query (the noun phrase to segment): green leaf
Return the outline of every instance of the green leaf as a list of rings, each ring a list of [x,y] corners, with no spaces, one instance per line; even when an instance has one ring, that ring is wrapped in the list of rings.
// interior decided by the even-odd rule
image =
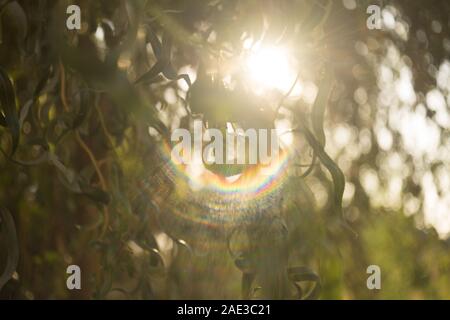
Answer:
[[[4,35],[8,40],[18,45],[22,45],[27,35],[27,31],[28,27],[27,17],[21,5],[16,1],[6,1],[5,7],[0,7],[0,12],[2,20],[2,24],[6,31]]]
[[[77,128],[82,124],[88,113],[88,107],[92,105],[92,96],[90,92],[86,90],[85,90],[80,93],[81,94],[80,103],[78,111],[73,120],[72,126],[72,130]]]
[[[296,267],[292,267],[287,269],[289,279],[295,283],[308,281],[316,283],[312,289],[303,299],[310,300],[317,299],[321,289],[321,284],[320,277],[313,271],[307,267],[301,266]],[[299,292],[302,292],[301,286]]]
[[[154,82],[157,76],[162,72],[165,67],[167,63],[166,61],[162,60],[158,60],[151,68],[151,69],[138,78],[135,82],[135,84],[144,83],[150,83]]]
[[[151,44],[153,52],[158,60],[162,59],[162,46],[161,42],[157,36],[155,31],[148,25],[147,24],[147,29],[146,40]]]
[[[255,277],[256,276],[252,273],[243,273],[242,278],[241,291],[242,289],[242,298],[245,299],[250,299],[251,297],[252,290],[252,285],[254,281]]]
[[[333,88],[334,81],[334,77],[333,73],[329,67],[328,67],[325,72],[323,77],[320,83],[320,87],[318,95],[314,103],[311,113],[312,127],[314,132],[318,138],[318,140],[323,147],[325,144],[325,136],[323,128],[324,119],[324,115],[329,99],[331,93]]]
[[[1,231],[5,233],[6,237],[8,252],[8,256],[6,266],[3,272],[0,277],[0,292],[3,287],[11,278],[16,270],[18,264],[19,256],[19,250],[16,232],[14,221],[9,211],[2,207],[0,207],[0,223]]]
[[[160,41],[153,30],[148,26],[147,40],[150,42],[153,51],[157,59],[157,61],[148,72],[145,73],[136,80],[134,84],[145,83],[151,83],[157,81],[157,76],[161,73],[168,79],[174,81],[179,79],[183,79],[187,83],[190,88],[191,82],[189,76],[186,74],[182,74],[178,75],[176,71],[170,62],[171,58],[172,39],[166,31],[163,36],[162,43]]]
[[[250,274],[251,273],[254,271],[254,268],[252,263],[249,258],[245,257],[244,255],[240,255],[234,261],[237,268],[238,268],[244,273]]]
[[[12,136],[12,143],[11,156],[15,152],[19,143],[20,132],[20,128],[18,115],[16,103],[14,87],[7,73],[0,67],[0,109],[4,115],[4,119],[2,122],[0,119],[0,124],[4,122],[10,131]]]
[[[328,155],[325,151],[323,147],[310,130],[304,122],[303,118],[300,122],[301,124],[301,130],[303,131],[308,142],[311,146],[317,156],[331,174],[333,182],[333,188],[334,210],[342,216],[342,199],[345,186],[345,179],[344,175],[340,169],[337,165]]]
[[[311,32],[320,28],[325,24],[330,13],[332,9],[333,1],[327,0],[326,4],[322,4],[318,1],[314,1],[311,5],[308,13],[303,21],[301,25],[302,31],[303,33],[307,33]]]
[[[85,185],[81,184],[81,188],[84,190],[80,193],[84,195],[85,195],[95,202],[99,202],[105,205],[106,205],[110,202],[111,198],[109,194],[109,193],[106,192],[99,188],[88,185],[84,186]]]

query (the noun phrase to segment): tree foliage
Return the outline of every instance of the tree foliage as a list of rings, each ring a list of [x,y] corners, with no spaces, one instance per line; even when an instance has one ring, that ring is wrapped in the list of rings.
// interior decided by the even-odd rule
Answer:
[[[414,173],[425,176],[428,169],[434,174],[449,164],[425,154],[424,172],[414,152],[405,147],[405,140],[380,106],[381,70],[393,55],[401,56],[391,68],[392,77],[402,76],[408,67],[414,77],[414,108],[426,99],[427,92],[436,86],[438,69],[449,57],[449,3],[435,0],[425,6],[422,1],[379,1],[385,15],[393,15],[394,28],[386,22],[382,30],[368,30],[366,24],[368,3],[349,1],[220,1],[123,1],[119,0],[75,1],[82,10],[82,30],[66,30],[68,1],[20,1],[0,0],[0,206],[0,287],[0,298],[298,298],[445,298],[450,296],[448,240],[442,240],[424,221],[424,205],[427,192]],[[292,125],[288,133],[294,135],[297,151],[290,157],[280,186],[264,199],[250,198],[249,194],[227,193],[192,189],[185,177],[172,167],[165,150],[171,146],[170,133],[174,127],[191,128],[193,119],[201,119],[208,126],[226,130],[227,123],[243,128],[271,128],[287,114]],[[235,71],[245,38],[261,40],[262,45],[286,43],[298,62],[295,72],[305,85],[316,87],[314,99],[295,98],[289,92],[267,91],[263,98],[252,92],[244,74]],[[376,205],[374,196],[364,185],[366,171],[379,176],[378,196],[389,193],[390,173],[386,160],[392,155],[400,157],[405,171],[398,205]],[[210,166],[204,176],[224,179],[239,172],[244,183],[258,174],[258,166]],[[373,263],[383,267],[383,289],[377,293],[366,289],[366,268]],[[71,292],[65,288],[66,267],[71,264],[81,265],[83,290]],[[379,138],[380,122],[392,137],[391,146],[386,149]],[[235,86],[230,89],[213,74],[232,72]],[[351,135],[347,146],[336,143],[342,124]],[[426,104],[426,120],[438,124],[437,111]],[[448,127],[439,125],[440,145],[448,145]],[[413,214],[405,217],[411,202],[420,204]],[[343,192],[352,188],[351,197]]]

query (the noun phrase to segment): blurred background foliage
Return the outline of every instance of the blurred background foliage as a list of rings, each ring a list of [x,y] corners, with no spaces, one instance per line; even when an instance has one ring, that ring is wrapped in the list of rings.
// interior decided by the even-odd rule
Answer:
[[[450,136],[450,25],[448,1],[364,1],[350,0],[270,1],[173,0],[163,1],[15,1],[1,0],[0,5],[0,147],[0,211],[0,283],[12,276],[0,291],[1,299],[67,298],[170,299],[181,298],[297,298],[318,297],[324,299],[409,299],[450,298]],[[268,197],[256,201],[193,189],[171,169],[162,147],[175,127],[189,128],[193,118],[200,116],[210,127],[224,128],[228,122],[242,127],[271,128],[284,121],[294,143],[295,161],[290,162],[281,186]],[[284,44],[289,50],[295,84],[258,92],[237,64],[248,42],[258,40],[265,45]],[[82,267],[82,290],[69,291],[66,287],[66,267],[72,263]],[[382,271],[382,290],[366,289],[366,267],[379,264]],[[68,31],[66,7],[75,3],[81,7],[81,30]],[[366,8],[372,3],[381,6],[381,30],[368,30]],[[226,176],[240,172],[244,177],[252,168],[221,167],[200,173]],[[232,74],[234,88],[224,88],[217,77]]]

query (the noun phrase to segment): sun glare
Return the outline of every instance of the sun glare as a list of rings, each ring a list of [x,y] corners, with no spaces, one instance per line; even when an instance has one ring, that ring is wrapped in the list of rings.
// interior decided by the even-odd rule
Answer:
[[[257,89],[257,93],[261,93],[266,89],[276,89],[287,92],[294,82],[296,75],[295,70],[287,50],[282,47],[270,46],[268,47],[255,48],[250,49],[245,61],[245,65],[247,69],[250,79],[254,84]]]

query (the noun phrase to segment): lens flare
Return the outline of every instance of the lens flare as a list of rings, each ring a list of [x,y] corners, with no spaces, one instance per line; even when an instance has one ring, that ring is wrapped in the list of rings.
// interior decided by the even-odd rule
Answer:
[[[160,171],[171,180],[174,186],[172,195],[164,201],[167,208],[160,217],[161,226],[170,226],[172,234],[178,238],[185,239],[199,248],[206,250],[213,248],[216,244],[222,242],[228,233],[234,228],[244,226],[255,221],[263,221],[267,215],[273,214],[271,209],[279,205],[288,174],[289,153],[280,151],[280,156],[270,164],[265,166],[259,165],[251,165],[238,176],[231,179],[212,172],[201,166],[194,170],[187,165],[177,164],[170,159],[171,147],[167,144],[163,144],[159,151],[164,163]]]

